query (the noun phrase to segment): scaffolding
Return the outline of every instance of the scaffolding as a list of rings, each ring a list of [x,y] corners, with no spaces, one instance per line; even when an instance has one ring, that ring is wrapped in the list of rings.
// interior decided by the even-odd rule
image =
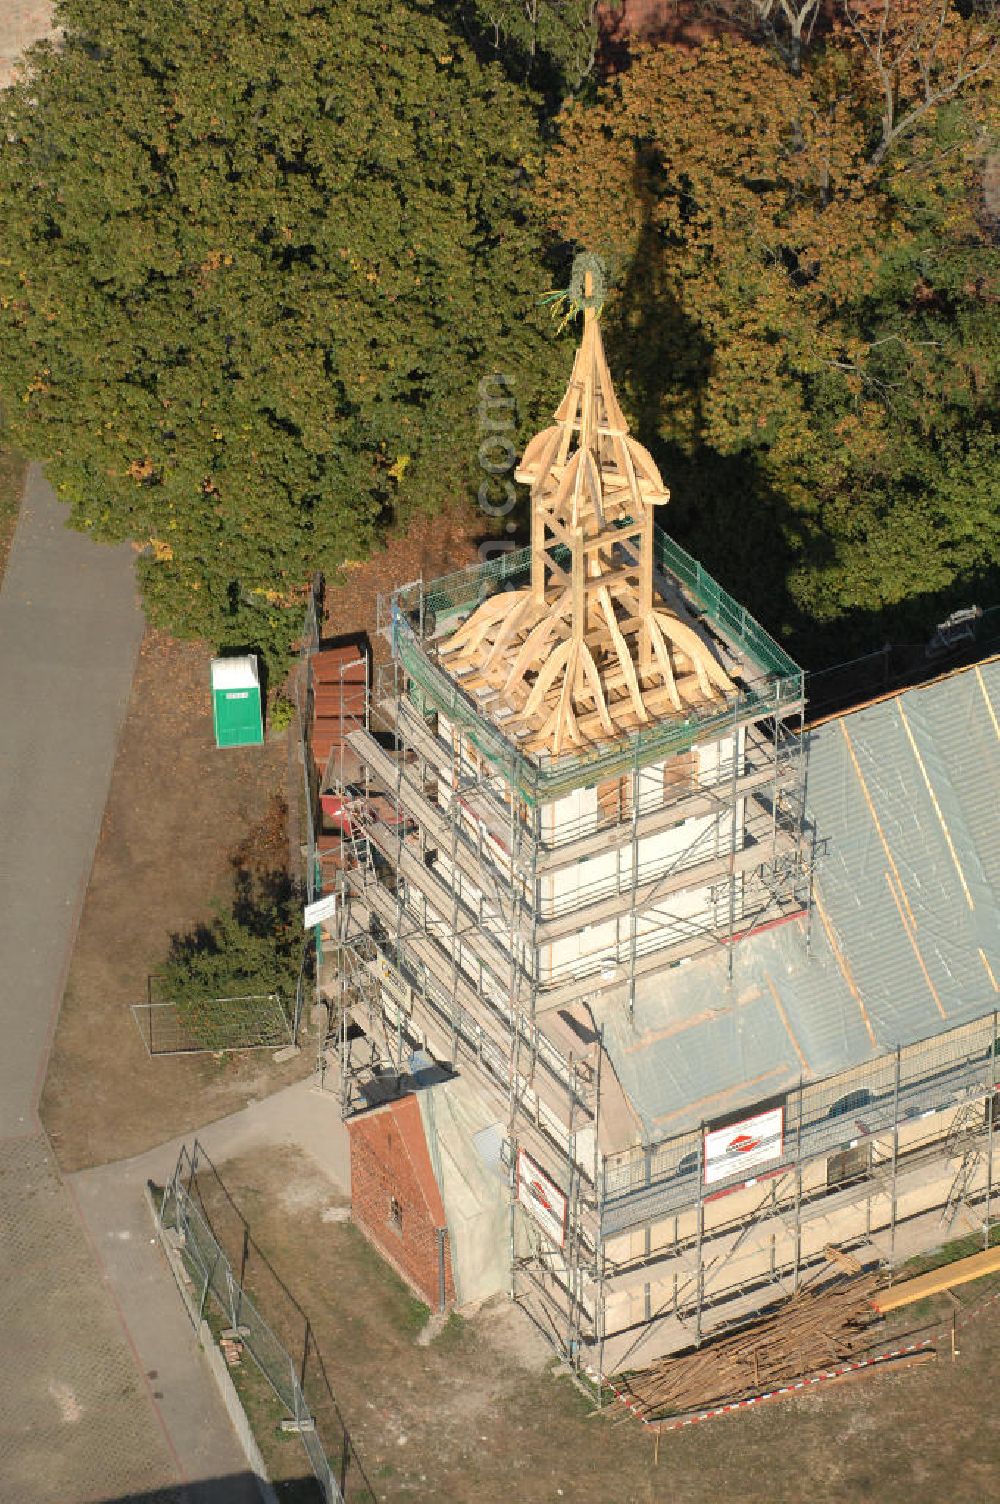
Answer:
[[[419,1082],[427,1058],[469,1077],[502,1134],[509,1177],[510,1289],[574,1371],[602,1377],[641,1357],[689,1345],[794,1290],[831,1244],[890,1264],[923,1217],[947,1226],[991,1198],[996,1020],[989,1043],[983,1020],[892,1053],[864,1017],[874,1060],[781,1094],[752,1121],[770,1123],[755,1175],[711,1148],[735,1120],[695,1123],[694,1092],[674,1105],[688,1131],[651,1142],[659,1118],[643,1119],[613,1067],[639,1040],[666,969],[721,949],[727,961],[710,983],[733,994],[735,945],[763,929],[801,916],[807,947],[812,899],[810,835],[807,829],[803,673],[766,631],[652,520],[669,495],[650,453],[628,433],[604,355],[593,298],[586,294],[583,337],[555,421],[527,444],[516,477],[531,488],[531,546],[428,583],[418,579],[379,602],[379,627],[392,653],[341,717],[329,761],[305,780],[318,818],[309,828],[310,892],[337,893],[336,916],[320,940],[319,990],[337,1010],[342,1112],[347,1116]],[[733,1106],[753,1082],[728,1083]],[[786,1022],[803,1074],[810,1070]]]
[[[767,1177],[755,1179],[739,1171],[707,1188],[702,1164],[708,1123],[643,1151],[603,1158],[600,1181],[601,1236],[604,1246],[603,1296],[606,1301],[655,1285],[668,1296],[633,1320],[621,1319],[613,1344],[599,1347],[592,1366],[601,1374],[643,1364],[651,1355],[686,1348],[795,1293],[809,1273],[821,1267],[830,1244],[890,1273],[902,1259],[955,1233],[958,1214],[966,1214],[962,1230],[989,1245],[993,1219],[993,1140],[997,1094],[998,1017],[996,1013],[818,1082],[803,1083],[784,1100],[784,1134]],[[629,1253],[630,1241],[646,1231],[644,1253]],[[652,1252],[648,1234],[658,1229]]]
[[[539,880],[579,850],[619,843],[636,873],[636,835],[666,817],[641,802],[643,767],[633,766],[629,798],[590,825],[544,833],[538,803],[510,796],[486,757],[470,757],[465,737],[447,735],[396,659],[378,671],[368,701],[321,782],[341,794],[340,848],[327,880],[343,894],[336,930],[325,941],[325,985],[337,992],[343,1114],[405,1088],[415,1051],[424,1050],[475,1079],[505,1128],[510,1182],[510,1291],[576,1372],[602,1374],[640,1363],[650,1353],[692,1344],[797,1289],[830,1242],[893,1268],[903,1228],[908,1252],[923,1219],[926,1245],[953,1229],[960,1211],[990,1229],[997,1022],[989,1017],[787,1094],[780,1164],[755,1188],[752,1181],[705,1185],[705,1123],[670,1139],[612,1154],[602,1150],[602,1035],[579,1030],[581,979],[533,976],[528,964],[546,917]],[[753,723],[744,743],[744,770],[707,788],[664,791],[665,808],[679,811],[761,788],[783,790],[764,807],[779,830],[786,772],[754,763],[776,745],[772,724]],[[524,1214],[517,1199],[516,1163],[523,1148],[565,1196],[565,1237],[560,1246]],[[717,905],[698,927],[698,946],[731,944],[748,912],[744,901]],[[783,905],[782,867],[803,878],[781,846],[764,852]],[[599,901],[640,912],[635,883]],[[697,853],[674,866],[678,874],[702,871]],[[629,980],[603,978],[598,965],[596,985],[629,989]],[[846,1117],[837,1104],[856,1095],[863,1107]],[[670,945],[647,956],[654,966],[676,952]],[[627,1315],[611,1311],[638,1291]],[[847,1220],[833,1240],[829,1224]]]
[[[504,1126],[510,1178],[510,1290],[576,1371],[584,1372],[602,1348],[608,1265],[602,1221],[606,1173],[601,1117],[603,1040],[593,1024],[587,999],[613,989],[632,1010],[637,979],[710,947],[722,945],[808,906],[808,872],[803,839],[804,779],[802,675],[771,639],[687,555],[656,530],[657,587],[710,627],[739,680],[726,702],[634,731],[584,755],[528,757],[504,737],[437,662],[440,638],[489,593],[517,582],[529,567],[527,551],[425,585],[419,581],[380,603],[380,618],[393,658],[377,668],[363,711],[348,719],[340,745],[314,782],[313,891],[339,892],[338,916],[322,939],[319,987],[335,1005],[342,1113],[347,1116],[404,1088],[415,1050],[430,1050],[437,1060],[474,1076]],[[555,1243],[518,1206],[517,1166],[523,1150],[566,1199],[563,1238]],[[610,918],[617,925],[614,946],[563,965],[553,959],[559,940]],[[613,873],[565,893],[561,876],[608,852],[616,853]],[[688,822],[696,833],[665,860],[648,862],[648,839]],[[592,812],[553,820],[555,801],[596,786],[601,797]],[[692,748],[717,747],[709,771],[695,774]],[[322,831],[323,795],[336,811],[332,846]],[[691,893],[705,893],[703,912],[691,913]],[[546,946],[553,961],[538,965]]]
[[[761,692],[750,708],[743,689],[723,732],[733,749],[705,784],[652,777],[651,737],[638,737],[622,787],[620,749],[614,749],[617,797],[591,817],[552,826],[529,772],[514,786],[489,758],[449,699],[444,714],[399,653],[376,672],[370,692],[316,786],[339,796],[338,840],[320,863],[322,888],[341,895],[337,921],[324,937],[321,985],[336,1002],[343,1115],[406,1089],[419,1050],[471,1077],[504,1126],[509,1182],[510,1291],[577,1374],[599,1377],[699,1342],[793,1293],[823,1262],[830,1242],[890,1271],[901,1257],[971,1224],[988,1239],[992,1223],[993,1137],[998,1046],[996,1017],[966,1024],[785,1094],[780,1152],[759,1182],[738,1176],[706,1184],[706,1122],[663,1140],[608,1153],[603,1143],[611,1085],[602,1084],[603,1041],[586,1001],[608,988],[629,1008],[635,976],[712,945],[731,945],[745,932],[808,904],[808,870],[801,827],[803,769],[797,706]],[[735,852],[681,851],[665,871],[644,882],[640,838],[689,815],[731,811],[740,799],[754,805],[744,823],[757,866],[741,868]],[[571,975],[541,974],[533,964],[541,940],[609,908],[625,921],[612,972],[601,957]],[[708,911],[645,951],[636,925],[647,899],[703,888],[708,872],[722,885]],[[396,648],[404,639],[432,664],[437,631],[426,603],[444,593],[418,584],[387,603],[383,612]],[[553,1240],[518,1200],[517,1165],[522,1151],[538,1165],[566,1202],[563,1238]],[[578,884],[568,904],[544,880],[594,851],[620,850],[623,879],[594,894]],[[549,767],[565,796],[567,769]],[[589,762],[580,783],[598,781]]]

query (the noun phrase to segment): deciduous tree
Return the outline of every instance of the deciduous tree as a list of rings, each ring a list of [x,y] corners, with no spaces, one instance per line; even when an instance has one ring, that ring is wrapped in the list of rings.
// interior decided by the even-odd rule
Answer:
[[[598,45],[598,0],[457,0],[457,11],[471,35],[476,36],[494,52],[512,78],[543,89],[558,104],[563,97],[582,90],[593,78]]]
[[[873,91],[878,98],[880,134],[871,158],[877,164],[900,138],[913,132],[927,115],[977,84],[988,84],[996,78],[1000,52],[1000,17],[993,2],[963,17],[954,0],[838,0],[837,21],[861,52]]]
[[[978,101],[949,95],[894,132],[887,155],[873,151],[872,103],[864,52],[853,39],[833,38],[795,76],[765,49],[729,39],[690,51],[668,48],[645,52],[593,109],[569,108],[546,171],[545,194],[554,222],[567,237],[604,251],[618,267],[618,286],[607,315],[619,365],[627,366],[627,397],[648,438],[659,440],[679,498],[670,524],[781,632],[795,631],[802,650],[832,656],[853,646],[851,621],[865,623],[920,596],[936,598],[993,568],[1000,546],[1000,457],[996,437],[1000,341],[997,334],[998,252],[980,223]]]
[[[537,299],[549,282],[526,179],[539,149],[534,102],[493,64],[485,65],[430,0],[173,0],[65,0],[63,44],[37,50],[30,77],[0,100],[0,331],[0,390],[18,442],[46,459],[77,525],[102,538],[139,540],[146,597],[154,618],[172,629],[281,652],[295,633],[302,581],[370,548],[381,524],[411,505],[434,507],[467,490],[476,477],[478,379],[499,368],[511,378],[526,424],[556,353]]]

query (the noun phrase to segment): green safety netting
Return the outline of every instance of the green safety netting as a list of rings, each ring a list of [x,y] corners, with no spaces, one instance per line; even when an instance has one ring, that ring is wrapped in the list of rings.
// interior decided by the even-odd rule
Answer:
[[[419,581],[393,595],[393,651],[410,683],[413,700],[423,711],[436,710],[463,729],[470,742],[522,797],[532,803],[547,802],[578,788],[679,753],[697,740],[716,737],[738,722],[789,710],[803,698],[803,672],[764,629],[675,541],[657,527],[654,531],[656,563],[660,573],[682,590],[690,609],[744,655],[748,665],[760,673],[721,706],[708,706],[681,719],[670,718],[623,736],[611,745],[555,756],[528,756],[517,748],[431,656],[434,646],[421,641],[432,621],[439,627],[452,615],[465,613],[498,590],[524,587],[530,578],[531,550],[527,547],[438,579],[425,586]],[[549,550],[556,562],[568,557],[568,550],[561,546]]]

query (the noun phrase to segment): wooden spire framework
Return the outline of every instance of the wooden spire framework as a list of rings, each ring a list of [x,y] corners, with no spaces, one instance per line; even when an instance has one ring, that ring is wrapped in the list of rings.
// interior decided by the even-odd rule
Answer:
[[[529,588],[489,596],[439,648],[444,662],[456,679],[526,752],[557,755],[601,742],[718,699],[735,688],[705,636],[654,593],[654,508],[670,498],[650,453],[630,435],[614,392],[587,275],[583,334],[568,387],[551,426],[532,438],[515,477],[531,487],[531,580]]]

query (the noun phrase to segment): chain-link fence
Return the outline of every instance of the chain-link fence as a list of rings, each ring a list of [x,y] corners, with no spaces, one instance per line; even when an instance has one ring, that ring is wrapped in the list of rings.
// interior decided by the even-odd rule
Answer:
[[[301,1338],[294,1358],[286,1345],[290,1297],[249,1234],[249,1230],[201,1146],[195,1141],[190,1152],[183,1146],[173,1174],[161,1197],[160,1218],[163,1228],[172,1234],[191,1285],[193,1302],[200,1319],[214,1309],[266,1381],[298,1435],[326,1504],[344,1504],[347,1475],[352,1466],[360,1471],[307,1319],[295,1304],[292,1324]],[[286,1310],[269,1309],[270,1321],[263,1316],[258,1286],[266,1293],[270,1284],[283,1295]],[[254,1274],[255,1296],[248,1294],[247,1282],[250,1269]],[[211,1222],[206,1203],[220,1210]],[[285,1341],[275,1332],[273,1323],[280,1325]],[[211,1182],[206,1192],[204,1176]]]

